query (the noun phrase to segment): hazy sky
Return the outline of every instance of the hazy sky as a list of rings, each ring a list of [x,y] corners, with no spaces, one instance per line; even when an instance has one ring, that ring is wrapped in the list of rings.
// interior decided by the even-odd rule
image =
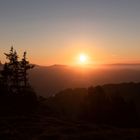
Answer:
[[[29,59],[34,63],[43,65],[60,64],[72,64],[76,63],[76,58],[80,53],[84,53],[90,56],[90,63],[109,63],[140,62],[140,0],[0,0],[0,59],[4,62],[3,52],[8,52],[12,44],[17,50],[21,52],[27,50],[29,55]]]

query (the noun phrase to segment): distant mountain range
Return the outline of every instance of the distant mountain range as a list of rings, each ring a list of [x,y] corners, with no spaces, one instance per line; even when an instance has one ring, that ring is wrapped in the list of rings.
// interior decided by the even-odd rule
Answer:
[[[99,85],[111,83],[131,82],[140,82],[140,64],[106,64],[104,65],[93,65],[89,65],[85,67],[71,66],[62,65],[42,66],[37,66],[32,70],[30,72],[30,77],[31,83],[33,87],[37,93],[38,94],[46,97],[55,95],[57,93],[62,90],[66,88],[71,88],[86,87]]]

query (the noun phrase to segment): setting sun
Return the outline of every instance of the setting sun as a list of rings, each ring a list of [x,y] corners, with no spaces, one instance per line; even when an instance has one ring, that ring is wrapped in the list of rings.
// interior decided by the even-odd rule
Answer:
[[[82,64],[83,64],[87,63],[88,59],[87,55],[83,54],[80,54],[79,58],[79,62]]]

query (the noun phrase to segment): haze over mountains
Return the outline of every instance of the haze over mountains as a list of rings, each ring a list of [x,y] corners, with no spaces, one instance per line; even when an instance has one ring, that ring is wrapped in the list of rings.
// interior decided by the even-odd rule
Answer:
[[[64,89],[69,88],[76,88],[93,86],[107,84],[112,83],[131,82],[140,82],[140,64],[106,64],[108,65],[92,66],[90,65],[86,67],[70,66],[61,65],[45,66],[37,66],[32,70],[30,71],[30,75],[31,83],[38,95],[44,96],[46,97],[55,95],[55,94]]]

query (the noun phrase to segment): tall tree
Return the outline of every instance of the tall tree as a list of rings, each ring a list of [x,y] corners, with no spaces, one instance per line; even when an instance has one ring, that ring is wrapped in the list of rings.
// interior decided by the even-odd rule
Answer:
[[[23,55],[23,57],[20,63],[21,73],[21,79],[23,83],[23,87],[25,87],[29,86],[29,82],[28,75],[27,71],[30,69],[34,68],[34,65],[30,64],[28,60],[27,59],[26,54],[27,56],[27,52],[24,52]]]
[[[5,66],[8,71],[7,75],[8,77],[8,81],[12,89],[12,90],[17,91],[19,87],[20,82],[19,79],[19,63],[18,58],[19,58],[16,51],[13,49],[13,48],[12,46],[9,53],[3,53],[6,55],[6,59],[9,61],[6,63],[5,62]],[[4,72],[6,71],[4,68]]]

